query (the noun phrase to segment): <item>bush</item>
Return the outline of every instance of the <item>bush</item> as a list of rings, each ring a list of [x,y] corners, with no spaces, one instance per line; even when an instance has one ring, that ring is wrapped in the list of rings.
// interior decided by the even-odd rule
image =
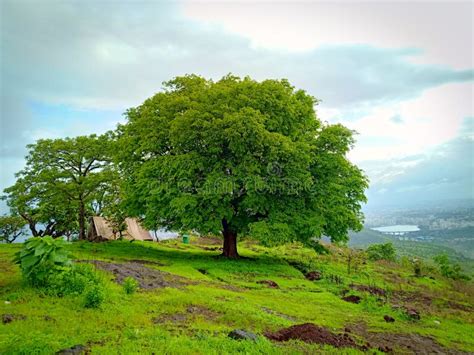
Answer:
[[[131,294],[135,293],[138,288],[139,284],[137,280],[131,277],[128,277],[123,280],[123,288],[126,294]]]
[[[434,262],[438,265],[441,275],[448,278],[456,280],[468,280],[470,279],[467,275],[463,274],[460,265],[456,264],[451,264],[448,257],[445,255],[439,255],[434,257]]]
[[[96,285],[89,287],[86,291],[84,298],[84,307],[87,308],[99,308],[104,301],[105,299],[105,293],[104,288],[100,285]]]
[[[368,247],[366,251],[368,258],[373,261],[381,260],[394,261],[396,256],[396,251],[392,243],[388,242],[389,243],[379,244],[375,244]]]
[[[44,286],[48,284],[48,280],[51,276],[68,268],[71,264],[68,254],[65,248],[65,241],[61,239],[54,239],[49,236],[40,238],[38,237],[28,239],[23,245],[23,247],[15,256],[14,262],[20,265],[23,277],[32,285],[36,287]]]
[[[59,296],[72,295],[81,295],[87,287],[101,284],[101,280],[95,271],[92,265],[86,264],[74,264],[69,268],[60,272],[50,276],[48,283],[45,288],[47,294]]]

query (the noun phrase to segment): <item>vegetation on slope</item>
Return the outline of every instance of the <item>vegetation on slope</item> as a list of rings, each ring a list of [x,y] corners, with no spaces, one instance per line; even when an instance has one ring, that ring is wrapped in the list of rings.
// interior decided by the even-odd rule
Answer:
[[[359,343],[374,349],[387,350],[382,344],[394,350],[421,347],[428,350],[450,349],[474,352],[474,341],[468,335],[474,332],[471,316],[473,293],[472,283],[448,280],[433,271],[416,278],[411,267],[392,262],[366,260],[362,254],[346,248],[332,246],[327,255],[318,255],[314,251],[295,244],[270,249],[249,241],[243,241],[240,253],[245,257],[237,261],[218,257],[220,240],[201,238],[192,241],[192,245],[185,245],[175,240],[163,243],[125,242],[111,242],[99,244],[80,242],[69,244],[68,248],[76,261],[93,263],[105,281],[105,300],[98,309],[85,309],[81,294],[58,297],[39,292],[22,281],[20,269],[10,260],[22,245],[0,245],[0,313],[4,319],[0,327],[0,353],[10,354],[51,353],[80,344],[96,353],[224,353],[305,353],[318,351],[335,352],[331,346],[292,341],[279,343],[268,340],[263,335],[295,324],[312,323],[338,333],[348,332]],[[226,335],[233,329],[244,329],[258,334],[258,340],[233,340]],[[141,287],[135,292],[127,292],[117,281],[133,275]],[[345,302],[342,297],[360,296],[359,304]],[[422,318],[417,320],[408,316],[407,309],[415,309]],[[304,277],[311,270],[321,276],[312,281]],[[395,322],[387,322],[383,316],[393,318]],[[346,351],[356,353],[361,350],[353,348]]]

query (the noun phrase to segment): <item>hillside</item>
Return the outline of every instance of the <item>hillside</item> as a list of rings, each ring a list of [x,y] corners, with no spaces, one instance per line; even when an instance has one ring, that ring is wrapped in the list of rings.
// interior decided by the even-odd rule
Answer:
[[[474,272],[474,260],[472,257],[473,239],[460,240],[455,238],[454,236],[450,238],[446,237],[443,239],[438,238],[431,241],[415,241],[399,240],[398,236],[387,235],[366,227],[361,231],[356,233],[351,231],[348,246],[358,248],[365,248],[370,245],[391,242],[396,248],[398,256],[417,257],[423,257],[429,264],[436,255],[444,254],[448,256],[450,260],[459,264],[466,272],[470,273]],[[410,237],[419,235],[419,232],[411,232]],[[442,235],[449,235],[450,230],[445,230]]]
[[[98,244],[82,242],[67,245],[76,262],[92,263],[107,282],[106,302],[98,309],[84,309],[81,296],[52,297],[23,284],[18,267],[11,262],[11,257],[22,245],[0,245],[0,313],[4,321],[0,326],[0,354],[53,353],[73,347],[98,354],[165,353],[251,353],[272,354],[341,352],[335,348],[344,347],[344,353],[357,353],[370,349],[379,352],[457,353],[474,352],[474,326],[472,317],[474,290],[472,283],[449,281],[428,268],[423,277],[414,277],[411,267],[389,262],[370,262],[346,248],[330,247],[328,255],[319,255],[296,244],[268,249],[248,240],[240,244],[241,260],[228,260],[218,257],[221,241],[208,238],[199,238],[186,245],[176,240],[159,243],[133,242],[110,242]],[[132,276],[140,282],[140,291],[128,296],[117,282],[126,276]],[[235,340],[228,337],[229,331],[240,329],[257,334],[256,340]],[[299,336],[314,343],[287,339],[296,328],[276,333],[283,328],[312,322],[316,327],[307,325],[299,330]],[[351,273],[348,274],[347,256],[352,254]]]

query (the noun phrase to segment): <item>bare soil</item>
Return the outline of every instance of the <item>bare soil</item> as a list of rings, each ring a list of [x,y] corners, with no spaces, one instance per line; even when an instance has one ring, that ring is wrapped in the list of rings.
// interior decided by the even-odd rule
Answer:
[[[220,314],[203,306],[197,305],[192,305],[186,308],[186,312],[180,313],[168,314],[164,314],[159,316],[152,319],[153,323],[157,324],[169,322],[174,323],[179,323],[184,322],[190,319],[196,318],[198,316],[202,316],[207,320],[211,320],[216,318]]]
[[[359,296],[355,295],[350,295],[342,298],[344,301],[357,304],[360,303],[361,299]]]
[[[279,288],[278,284],[274,281],[270,280],[261,280],[256,282],[259,284],[263,284],[267,285],[270,288],[277,288],[275,289]]]
[[[125,278],[132,277],[137,281],[142,289],[152,289],[168,287],[179,288],[192,283],[183,277],[155,269],[144,266],[143,263],[135,262],[127,262],[122,264],[116,263],[112,263],[96,260],[88,260],[87,262],[93,264],[96,268],[113,273],[116,282],[121,284]]]
[[[373,295],[378,296],[382,296],[382,297],[386,295],[386,291],[380,288],[375,286],[361,285],[351,284],[350,287],[351,288],[355,290],[363,292],[367,292]]]
[[[347,347],[352,347],[357,348],[359,347],[349,334],[345,333],[341,334],[336,334],[323,327],[317,326],[311,323],[306,323],[304,324],[296,325],[285,328],[273,333],[266,333],[265,336],[270,340],[282,342],[292,340],[292,339],[299,340],[309,343],[314,343],[330,345],[338,348]]]
[[[381,351],[386,352],[404,353],[413,354],[466,354],[456,350],[443,347],[432,338],[414,333],[392,333],[372,332],[368,331],[366,325],[362,323],[358,324],[350,325],[345,328],[347,332],[358,335],[366,340],[368,348],[377,348]]]
[[[2,317],[2,323],[5,324],[11,323],[11,322],[19,320],[25,320],[27,317],[25,315],[21,314],[3,314]]]

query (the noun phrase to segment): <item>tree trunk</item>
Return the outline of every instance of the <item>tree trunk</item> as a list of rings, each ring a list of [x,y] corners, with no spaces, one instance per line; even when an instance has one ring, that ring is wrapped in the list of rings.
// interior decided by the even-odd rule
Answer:
[[[84,202],[81,200],[79,204],[79,217],[78,215],[79,221],[79,240],[84,240],[86,239],[85,226],[85,209]]]
[[[230,258],[238,258],[239,256],[237,250],[237,233],[231,230],[226,220],[224,218],[222,222],[223,227],[223,231],[222,232],[224,239],[223,251],[222,255],[225,257]]]

